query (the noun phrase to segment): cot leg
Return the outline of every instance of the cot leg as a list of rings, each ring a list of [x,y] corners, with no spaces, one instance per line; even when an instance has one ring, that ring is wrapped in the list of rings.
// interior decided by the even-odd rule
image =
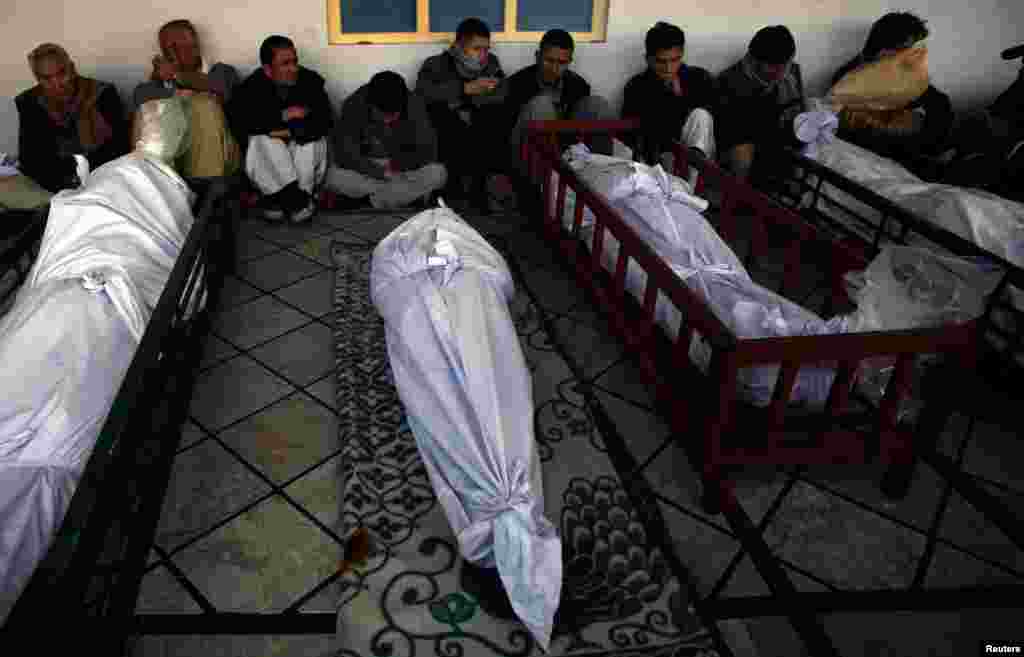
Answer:
[[[909,491],[910,486],[915,476],[917,463],[916,465],[916,459],[908,463],[893,464],[886,468],[880,482],[880,489],[887,500],[900,500],[905,499]]]
[[[728,484],[724,478],[725,474],[719,467],[705,467],[701,478],[702,490],[700,505],[705,514],[716,515],[721,513],[727,492],[726,488]]]
[[[906,458],[897,460],[887,467],[880,482],[881,492],[889,499],[897,500],[905,497],[915,476],[920,455],[933,453],[936,448],[938,440],[947,427],[955,406],[949,397],[948,378],[943,376],[943,372],[936,372],[925,378],[922,384],[922,394],[927,401],[919,417],[911,439],[912,441]]]

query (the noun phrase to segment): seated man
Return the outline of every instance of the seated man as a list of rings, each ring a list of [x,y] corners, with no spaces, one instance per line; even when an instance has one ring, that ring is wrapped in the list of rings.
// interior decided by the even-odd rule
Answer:
[[[422,99],[409,93],[405,80],[396,72],[386,71],[377,74],[348,98],[343,105],[335,143],[335,155],[338,166],[331,168],[327,175],[327,186],[349,199],[366,199],[375,208],[392,208],[405,206],[418,199],[424,199],[446,183],[446,168],[437,161],[437,139]]]
[[[236,136],[246,148],[245,173],[265,196],[262,203],[267,219],[281,219],[286,211],[295,223],[311,219],[315,211],[314,192],[323,181],[327,166],[327,136],[333,123],[330,104],[325,88],[325,80],[317,73],[299,65],[294,43],[285,36],[274,35],[265,39],[260,48],[261,66],[235,90],[228,108],[228,116]]]
[[[685,34],[679,27],[660,21],[648,31],[645,38],[645,48],[648,67],[646,71],[633,77],[625,87],[622,119],[638,119],[641,125],[640,133],[644,141],[644,158],[651,163],[663,162],[668,170],[672,172],[672,164],[666,156],[671,155],[674,142],[679,141],[692,148],[698,149],[707,157],[714,159],[716,155],[713,114],[717,103],[714,81],[708,70],[683,64],[685,41]]]
[[[986,108],[958,117],[951,139],[954,155],[953,161],[944,172],[943,182],[959,186],[982,187],[1015,200],[1024,200],[1024,190],[1021,184],[1021,173],[1024,169],[1024,61],[1016,80]],[[1003,54],[1004,59],[1024,57],[1024,46],[1006,50]]]
[[[447,168],[450,178],[449,193],[458,194],[465,179],[469,179],[477,202],[486,207],[486,183],[488,176],[502,164],[496,153],[505,153],[499,128],[503,119],[502,106],[507,96],[508,86],[498,58],[490,52],[490,28],[478,18],[468,18],[458,25],[455,42],[444,53],[428,58],[420,68],[415,91],[424,99],[439,141],[440,158]]]
[[[202,57],[198,35],[191,21],[180,19],[166,23],[157,34],[162,55],[155,56],[150,80],[137,86],[132,97],[136,110],[146,101],[167,98],[176,95],[191,96],[191,149],[179,167],[184,176],[215,177],[233,174],[240,166],[240,151],[236,142],[228,129],[222,105],[230,100],[232,91],[239,81],[238,72],[232,67],[219,62],[209,67]]]
[[[543,35],[536,56],[536,63],[517,72],[508,79],[509,88],[506,109],[512,126],[511,141],[516,150],[511,155],[518,159],[520,146],[525,136],[527,122],[537,120],[605,120],[614,118],[609,104],[603,97],[591,95],[591,87],[585,79],[568,68],[572,61],[575,45],[572,36],[564,30],[554,28]],[[611,140],[606,138],[600,143],[595,143],[593,148],[596,152],[612,155]]]
[[[28,63],[39,84],[17,96],[15,101],[19,116],[19,175],[0,177],[0,206],[10,209],[27,209],[46,204],[51,193],[77,186],[75,154],[84,155],[92,169],[129,152],[129,128],[117,90],[112,84],[77,75],[73,62],[63,48],[55,44],[42,44],[28,55]]]
[[[755,34],[743,59],[721,73],[718,79],[720,111],[716,125],[718,146],[724,163],[740,178],[772,169],[774,149],[796,143],[792,119],[807,109],[800,66],[793,60],[796,52],[795,39],[787,27],[778,25],[763,28]]]
[[[857,129],[851,129],[841,124],[838,136],[846,140],[890,158],[905,162],[915,160],[921,155],[935,155],[945,149],[954,118],[951,101],[948,96],[929,84],[927,90],[906,108],[912,112],[912,127],[863,126]],[[848,73],[864,63],[873,62],[913,46],[927,37],[929,33],[924,21],[913,14],[892,12],[878,19],[872,26],[862,52],[838,70],[832,80],[833,86]]]

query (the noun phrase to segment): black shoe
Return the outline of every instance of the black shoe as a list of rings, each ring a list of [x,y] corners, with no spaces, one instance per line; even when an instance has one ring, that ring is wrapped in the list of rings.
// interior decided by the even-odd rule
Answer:
[[[485,612],[497,619],[515,619],[516,615],[499,576],[497,568],[483,568],[463,560],[460,578],[460,584],[462,589],[474,597]]]
[[[256,210],[265,220],[273,222],[279,222],[284,220],[285,216],[285,211],[276,195],[262,197],[258,202],[256,206]]]

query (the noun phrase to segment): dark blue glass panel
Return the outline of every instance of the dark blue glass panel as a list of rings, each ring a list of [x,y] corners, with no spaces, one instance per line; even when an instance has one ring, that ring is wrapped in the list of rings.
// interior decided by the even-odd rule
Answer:
[[[517,21],[517,30],[522,31],[530,31],[541,32],[556,28],[560,28],[570,32],[590,32],[593,13],[593,0],[518,0]]]
[[[373,33],[416,32],[417,21],[416,12],[417,0],[338,0],[341,4],[342,27],[343,33]]]
[[[483,20],[494,33],[504,31],[504,0],[430,0],[430,32],[455,32],[458,25],[464,18],[477,17]]]

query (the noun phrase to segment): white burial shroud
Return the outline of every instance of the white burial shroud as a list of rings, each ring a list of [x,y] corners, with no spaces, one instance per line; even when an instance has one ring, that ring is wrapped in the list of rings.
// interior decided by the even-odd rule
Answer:
[[[554,526],[545,518],[541,468],[535,445],[531,380],[508,306],[515,288],[507,263],[497,251],[450,209],[440,208],[420,213],[398,227],[377,246],[373,255],[371,278],[372,301],[385,320],[388,350],[396,386],[429,476],[465,559],[488,568],[496,566],[514,611],[545,651],[549,645],[554,615],[560,598],[562,571],[561,541]]]

